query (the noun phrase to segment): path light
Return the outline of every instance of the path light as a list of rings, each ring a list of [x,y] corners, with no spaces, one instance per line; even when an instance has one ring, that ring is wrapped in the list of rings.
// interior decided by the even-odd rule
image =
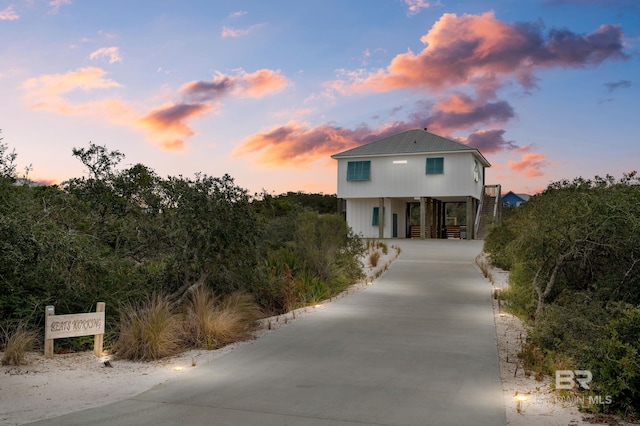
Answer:
[[[527,401],[528,397],[524,395],[519,395],[518,396],[517,391],[515,397],[517,406],[516,407],[518,413],[520,413],[522,412],[522,408],[521,406],[522,402]]]
[[[180,366],[177,366],[172,369],[175,371],[180,372],[184,370],[184,367]]]

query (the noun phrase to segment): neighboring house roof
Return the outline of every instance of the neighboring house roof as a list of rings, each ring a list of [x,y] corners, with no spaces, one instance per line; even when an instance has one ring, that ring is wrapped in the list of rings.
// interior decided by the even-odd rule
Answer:
[[[354,157],[377,156],[385,156],[403,154],[409,155],[414,154],[447,153],[465,151],[471,151],[478,157],[485,167],[490,167],[490,163],[482,155],[477,149],[461,143],[430,133],[425,130],[410,130],[374,142],[332,155],[332,158],[336,159]]]
[[[517,194],[511,191],[509,191],[502,197],[503,201],[508,203],[512,205],[516,205],[519,203],[528,201],[530,199],[530,195],[526,194]]]

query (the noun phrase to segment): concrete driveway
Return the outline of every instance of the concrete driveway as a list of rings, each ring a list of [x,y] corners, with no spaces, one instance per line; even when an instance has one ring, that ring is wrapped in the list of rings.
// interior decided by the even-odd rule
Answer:
[[[457,240],[411,241],[389,241],[402,247],[402,252],[389,271],[372,286],[321,308],[316,312],[208,364],[198,367],[198,372],[161,385],[132,399],[36,423],[54,425],[266,425],[502,425],[506,423],[489,286],[473,264],[474,257],[481,251],[482,242]]]

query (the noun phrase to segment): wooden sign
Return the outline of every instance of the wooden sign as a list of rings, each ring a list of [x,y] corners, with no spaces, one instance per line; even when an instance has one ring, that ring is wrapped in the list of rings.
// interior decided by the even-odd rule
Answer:
[[[102,356],[103,341],[105,326],[105,302],[98,302],[96,306],[96,312],[92,313],[71,314],[63,315],[55,315],[55,310],[54,306],[47,306],[45,314],[45,348],[44,355],[49,358],[53,356],[53,347],[54,339],[94,335],[94,354],[99,357]]]

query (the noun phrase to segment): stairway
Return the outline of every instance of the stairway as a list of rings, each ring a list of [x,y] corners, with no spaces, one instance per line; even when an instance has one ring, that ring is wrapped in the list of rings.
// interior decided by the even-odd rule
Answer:
[[[482,208],[476,234],[476,239],[485,239],[489,232],[490,226],[492,224],[500,221],[501,211],[501,192],[500,185],[494,185],[490,186],[485,186],[482,203]],[[497,209],[496,207],[496,203],[498,203]]]

